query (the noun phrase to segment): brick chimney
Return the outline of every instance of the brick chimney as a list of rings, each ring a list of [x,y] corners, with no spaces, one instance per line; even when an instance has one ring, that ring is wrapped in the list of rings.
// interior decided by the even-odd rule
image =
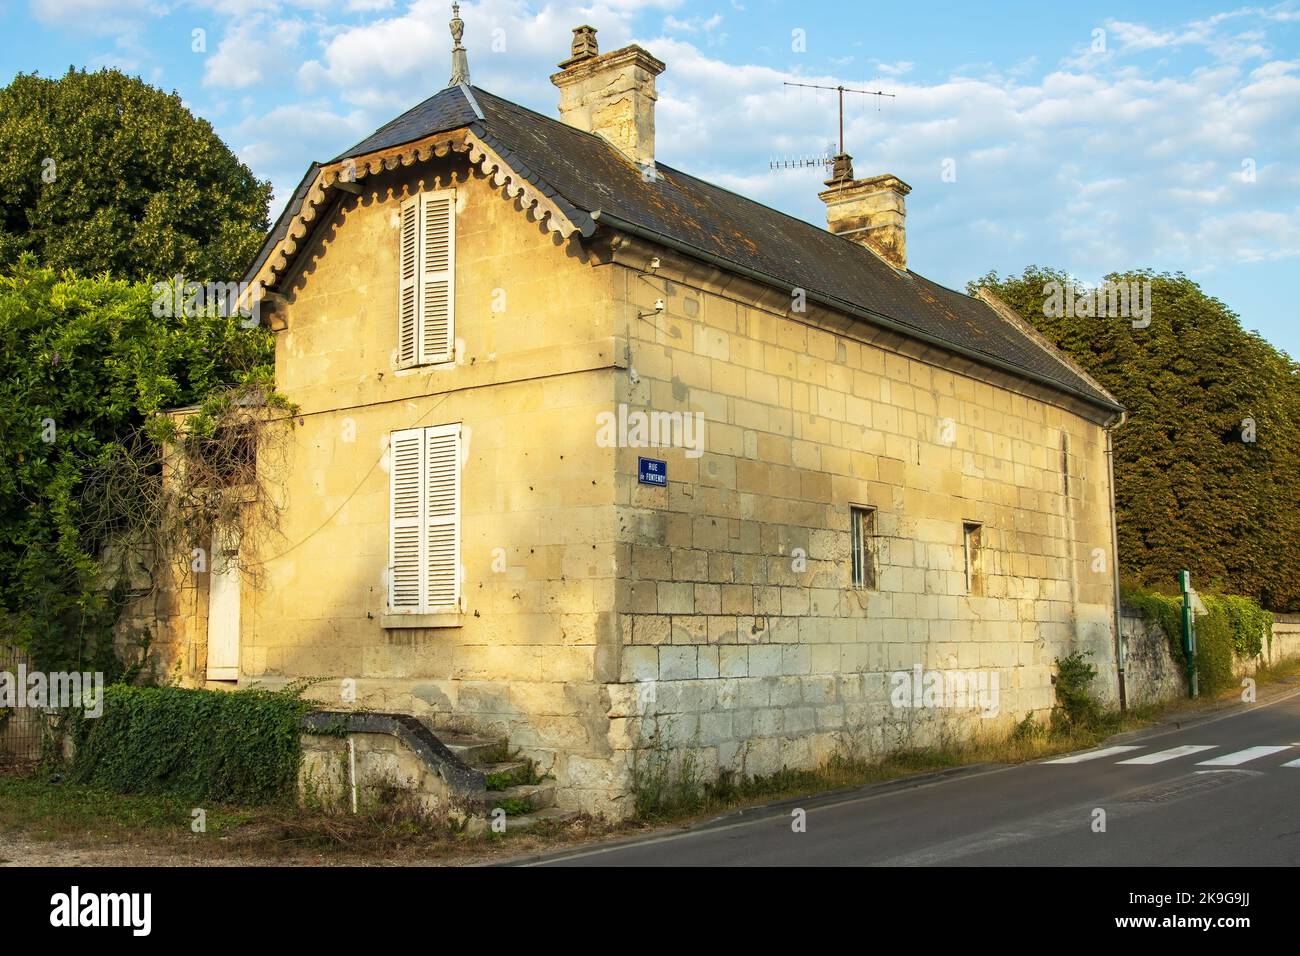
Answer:
[[[864,179],[854,179],[851,156],[841,154],[835,157],[832,176],[825,184],[828,188],[818,196],[826,204],[828,230],[868,247],[897,269],[907,270],[904,198],[912,188],[891,173]]]
[[[562,119],[571,126],[600,135],[623,153],[630,161],[643,168],[653,169],[655,140],[654,107],[656,99],[655,79],[665,68],[665,64],[639,46],[633,45],[603,55],[598,52],[595,28],[583,25],[573,30],[571,57],[559,64],[560,71],[549,78],[560,90],[559,110]]]

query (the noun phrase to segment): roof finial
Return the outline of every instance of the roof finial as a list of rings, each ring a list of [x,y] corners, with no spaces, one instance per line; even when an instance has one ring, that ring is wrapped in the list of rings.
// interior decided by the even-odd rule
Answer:
[[[451,33],[454,43],[452,51],[452,73],[448,86],[471,83],[466,49],[461,42],[464,31],[464,22],[460,19],[458,2],[454,2],[452,6],[453,17],[449,24]]]

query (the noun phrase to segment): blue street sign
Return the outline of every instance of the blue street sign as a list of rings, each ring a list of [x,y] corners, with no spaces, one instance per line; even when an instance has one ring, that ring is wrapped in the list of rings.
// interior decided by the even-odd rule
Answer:
[[[666,461],[639,457],[638,462],[638,483],[660,486],[667,486],[667,466]]]

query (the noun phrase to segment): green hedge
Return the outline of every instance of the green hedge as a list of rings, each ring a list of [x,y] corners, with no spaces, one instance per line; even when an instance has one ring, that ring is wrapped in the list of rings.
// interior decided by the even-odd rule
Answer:
[[[311,705],[300,698],[300,688],[276,692],[248,690],[230,692],[116,685],[106,688],[103,713],[98,719],[82,719],[74,730],[77,746],[69,776],[72,781],[100,786],[122,793],[171,794],[190,800],[259,805],[286,800],[294,795],[301,754],[299,724]]]
[[[1212,695],[1234,685],[1232,670],[1233,657],[1254,658],[1262,653],[1265,639],[1271,640],[1273,615],[1248,598],[1238,596],[1201,593],[1201,598],[1209,613],[1198,618],[1196,623],[1198,684],[1202,693]],[[1182,646],[1182,597],[1127,586],[1122,593],[1123,602],[1139,612],[1148,625],[1159,626],[1167,635],[1174,658],[1186,666]]]

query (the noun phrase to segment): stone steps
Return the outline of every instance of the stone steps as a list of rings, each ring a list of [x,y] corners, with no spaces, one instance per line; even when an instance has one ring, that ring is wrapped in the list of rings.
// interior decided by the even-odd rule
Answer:
[[[579,812],[574,810],[566,810],[554,807],[548,807],[523,815],[507,817],[507,830],[516,830],[525,829],[543,823],[550,823],[554,824],[567,822],[580,816]]]
[[[541,822],[574,818],[577,813],[556,809],[556,786],[554,780],[532,781],[533,768],[530,762],[512,757],[506,740],[449,733],[438,733],[439,740],[459,759],[484,775],[486,789],[473,795],[472,801],[489,818],[497,807],[506,810],[508,830],[519,830]]]
[[[459,758],[467,764],[481,768],[483,764],[496,761],[504,749],[503,740],[441,733],[435,731],[441,742]]]
[[[476,768],[483,772],[487,781],[487,787],[490,791],[503,789],[527,781],[530,771],[530,765],[525,761],[506,761],[493,763],[481,764]]]
[[[523,784],[512,786],[500,791],[487,791],[484,804],[489,811],[503,805],[509,816],[520,816],[525,815],[514,811],[522,804],[526,804],[529,812],[551,807],[555,804],[556,788],[553,781],[546,781],[536,784]]]

